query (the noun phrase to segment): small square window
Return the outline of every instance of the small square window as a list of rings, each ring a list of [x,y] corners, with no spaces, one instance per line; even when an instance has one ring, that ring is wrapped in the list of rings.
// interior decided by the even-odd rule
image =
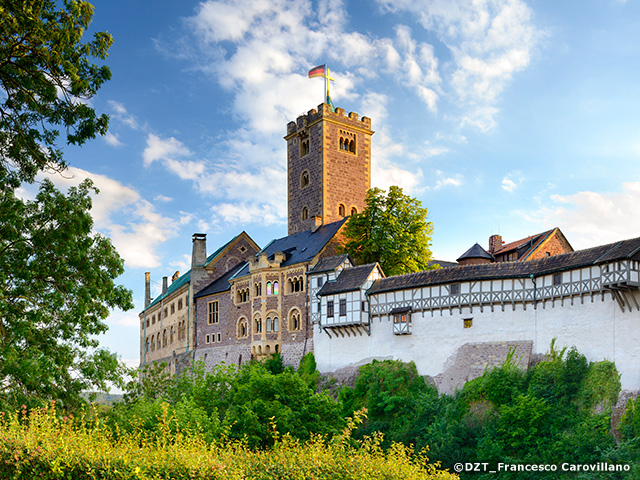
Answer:
[[[473,318],[465,318],[467,319],[463,319],[463,326],[466,330],[466,328],[471,328],[472,326],[472,324]]]
[[[450,294],[452,295],[456,295],[460,294],[460,284],[451,284],[450,287]]]

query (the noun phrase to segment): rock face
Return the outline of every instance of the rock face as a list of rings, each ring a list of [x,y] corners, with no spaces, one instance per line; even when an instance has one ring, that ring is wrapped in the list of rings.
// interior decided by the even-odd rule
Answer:
[[[611,416],[611,432],[616,440],[617,442],[621,441],[621,434],[618,429],[622,418],[625,412],[629,400],[637,401],[640,394],[640,391],[636,390],[637,391],[622,390],[619,395],[617,402],[613,409]]]
[[[524,369],[528,367],[532,353],[533,341],[506,341],[500,342],[466,343],[459,348],[448,360],[445,365],[445,370],[434,378],[436,386],[441,393],[453,394],[456,389],[461,389],[466,382],[479,377],[488,369],[502,365],[511,353],[513,361],[519,368]]]

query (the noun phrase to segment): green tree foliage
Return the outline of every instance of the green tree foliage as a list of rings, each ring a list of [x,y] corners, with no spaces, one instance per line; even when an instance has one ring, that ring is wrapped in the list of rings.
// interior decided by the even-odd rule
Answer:
[[[92,233],[91,201],[90,194],[96,191],[88,180],[64,195],[55,189],[52,183],[45,179],[34,201],[26,201],[16,197],[14,188],[7,184],[0,188],[0,405],[36,404],[54,399],[63,401],[65,406],[71,407],[81,402],[79,394],[84,390],[106,389],[108,381],[119,382],[124,369],[113,354],[99,348],[95,336],[108,330],[105,320],[112,308],[132,309],[131,292],[113,282],[123,271],[123,262],[108,239]]]
[[[443,467],[452,469],[457,462],[487,462],[493,469],[498,462],[516,464],[595,464],[602,462],[631,466],[627,472],[591,472],[574,475],[563,472],[534,472],[460,473],[462,479],[553,479],[576,478],[592,480],[609,479],[633,480],[640,472],[640,429],[638,402],[630,402],[620,428],[623,442],[616,444],[611,433],[611,407],[620,390],[619,375],[611,362],[588,363],[585,357],[574,348],[558,350],[553,343],[544,360],[523,373],[512,354],[501,366],[487,370],[481,377],[469,382],[455,396],[441,395],[418,375],[414,365],[393,361],[376,362],[362,367],[353,387],[344,387],[340,393],[345,416],[362,407],[369,408],[368,419],[354,434],[356,438],[372,434],[377,430],[384,433],[384,446],[398,440],[417,449],[429,446],[431,460],[441,462]]]
[[[344,251],[352,256],[357,263],[362,264],[379,262],[387,276],[419,271],[428,269],[431,258],[430,244],[433,233],[433,224],[427,221],[427,209],[423,207],[419,200],[403,194],[402,189],[396,186],[391,186],[388,193],[378,188],[367,191],[365,211],[350,217],[344,229],[345,240]]]
[[[62,169],[65,164],[56,142],[63,128],[68,143],[79,144],[106,132],[109,118],[105,115],[98,116],[86,101],[93,96],[105,80],[110,78],[110,68],[90,63],[92,58],[104,59],[112,42],[111,36],[104,32],[96,33],[93,40],[82,44],[82,37],[93,17],[93,8],[88,2],[68,0],[57,2],[50,0],[3,0],[0,10],[0,166],[4,171],[0,181],[4,181],[8,173],[22,180],[32,181],[38,171],[47,168]]]
[[[304,369],[299,374],[290,367],[285,368],[279,355],[274,355],[266,361],[246,363],[239,368],[222,364],[207,372],[202,363],[198,363],[190,370],[178,377],[169,377],[163,371],[162,366],[145,371],[141,384],[132,383],[126,402],[115,406],[110,415],[109,423],[113,426],[128,432],[134,431],[137,425],[142,425],[144,431],[158,435],[159,424],[152,421],[165,409],[167,417],[171,418],[176,431],[193,431],[199,428],[204,432],[209,440],[224,431],[227,438],[244,439],[251,447],[271,445],[281,435],[288,434],[297,439],[309,440],[313,434],[334,435],[344,427],[338,402],[325,393],[316,391],[317,372],[312,355],[305,356]],[[186,415],[190,408],[193,414]]]

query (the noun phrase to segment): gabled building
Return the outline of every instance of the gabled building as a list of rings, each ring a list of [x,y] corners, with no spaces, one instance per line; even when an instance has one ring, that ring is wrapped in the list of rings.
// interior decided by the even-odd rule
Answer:
[[[572,252],[573,249],[560,229],[556,228],[506,244],[500,235],[492,235],[489,239],[489,247],[486,251],[477,243],[468,250],[457,259],[459,265],[468,265],[497,262],[526,261]]]
[[[370,309],[355,320],[367,333],[360,335],[336,335],[336,312],[328,308],[328,301],[352,288],[352,277],[365,278],[354,270],[362,267],[343,268],[331,287],[317,292],[324,303],[314,330],[314,351],[319,370],[325,372],[369,362],[373,359],[396,359],[415,363],[420,374],[430,376],[441,391],[450,392],[483,373],[485,368],[501,364],[510,351],[515,351],[515,359],[525,368],[534,356],[546,353],[554,338],[558,347],[575,346],[591,361],[613,360],[621,374],[622,389],[640,389],[640,237],[589,249],[518,262],[499,262],[453,267],[377,279],[364,293],[365,282],[361,284],[359,299],[366,299]]]
[[[223,362],[237,364],[256,358],[264,358],[275,353],[281,354],[284,364],[297,366],[302,356],[313,349],[313,333],[310,327],[307,300],[307,272],[324,257],[335,255],[338,244],[338,233],[347,219],[343,219],[313,230],[309,230],[275,240],[232,272],[213,282],[195,295],[198,329],[196,360],[203,360],[208,367]]]
[[[173,274],[170,285],[167,277],[163,277],[162,293],[151,301],[150,272],[145,273],[145,309],[139,314],[140,322],[140,365],[144,366],[153,363],[166,363],[169,371],[174,373],[189,363],[196,346],[196,331],[195,312],[192,301],[193,295],[213,279],[221,276],[259,251],[259,246],[244,231],[208,256],[206,252],[206,234],[194,234],[192,240],[192,268],[181,276],[178,271]]]

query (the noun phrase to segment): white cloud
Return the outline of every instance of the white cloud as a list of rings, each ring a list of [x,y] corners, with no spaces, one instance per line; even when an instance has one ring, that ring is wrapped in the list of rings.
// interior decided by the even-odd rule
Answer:
[[[510,178],[504,177],[506,178],[503,178],[501,186],[503,190],[510,192],[512,192],[516,189],[518,185],[512,180]]]
[[[548,205],[530,218],[547,226],[559,226],[575,249],[580,249],[640,236],[640,218],[637,214],[640,209],[640,182],[627,182],[622,185],[621,192],[600,192],[584,191],[569,195],[552,195],[549,199]]]
[[[91,212],[96,230],[110,238],[120,255],[125,261],[127,267],[140,268],[146,267],[150,268],[160,265],[159,258],[155,251],[158,246],[174,235],[174,221],[156,212],[152,204],[145,200],[134,190],[104,175],[96,174],[74,167],[70,167],[65,171],[63,176],[59,174],[53,174],[50,178],[58,188],[64,189],[77,185],[89,177],[101,193],[93,197],[93,206]]]
[[[143,153],[144,166],[148,166],[155,161],[162,160],[166,162],[174,161],[174,157],[182,157],[191,155],[190,150],[180,141],[172,137],[167,139],[163,139],[153,134],[148,134],[147,139],[147,145]]]
[[[121,123],[134,130],[137,130],[141,128],[137,120],[133,115],[129,114],[125,106],[120,103],[116,101],[110,100],[108,103],[110,107],[113,112],[111,115],[111,119],[117,121],[115,122]]]
[[[117,135],[110,132],[107,132],[103,137],[106,143],[112,146],[117,147],[122,146],[123,144],[119,139]]]
[[[452,177],[447,177],[443,176],[443,172],[439,171],[436,171],[436,174],[441,177],[436,182],[433,188],[436,190],[446,187],[459,187],[463,185],[463,179],[461,175],[456,175]]]

